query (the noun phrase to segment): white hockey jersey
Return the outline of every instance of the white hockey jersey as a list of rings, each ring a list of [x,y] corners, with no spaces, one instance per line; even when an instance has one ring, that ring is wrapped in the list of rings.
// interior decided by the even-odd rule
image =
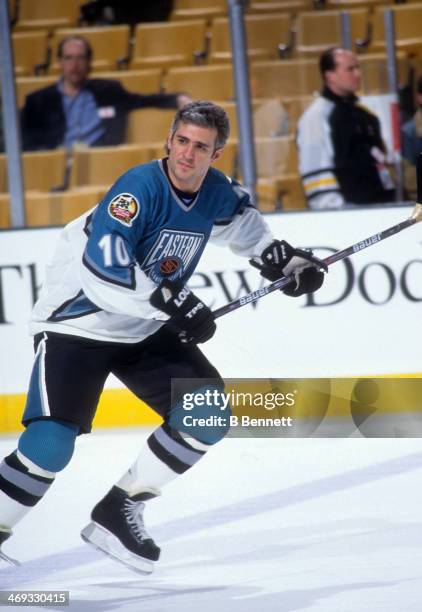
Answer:
[[[47,268],[45,280],[39,299],[34,307],[30,327],[31,334],[47,331],[80,336],[97,340],[130,343],[139,342],[159,329],[166,317],[150,305],[148,298],[163,278],[189,280],[209,239],[222,246],[228,246],[237,254],[249,257],[258,256],[274,238],[261,215],[251,204],[248,196],[236,182],[230,180],[218,170],[210,168],[194,201],[188,207],[176,194],[164,171],[162,161],[158,160],[132,169],[119,178],[101,202],[94,208],[70,223],[63,229],[52,261]]]

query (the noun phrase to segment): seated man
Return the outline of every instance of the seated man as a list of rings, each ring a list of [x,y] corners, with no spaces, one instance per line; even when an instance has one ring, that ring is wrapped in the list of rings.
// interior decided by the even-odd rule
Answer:
[[[351,51],[337,47],[332,47],[325,51],[320,57],[320,70],[323,81],[323,89],[320,96],[312,102],[299,120],[298,129],[299,168],[309,207],[313,209],[328,209],[339,208],[346,203],[369,204],[394,201],[395,193],[393,182],[385,165],[386,155],[386,148],[381,135],[380,123],[377,117],[359,103],[356,93],[360,86],[361,78],[360,69],[356,57]]]
[[[89,146],[104,146],[121,144],[124,139],[127,113],[133,110],[146,107],[169,108],[179,108],[190,100],[185,94],[156,94],[142,95],[126,91],[118,81],[106,79],[88,79],[93,51],[88,41],[82,37],[72,35],[62,40],[58,49],[58,54],[62,75],[57,83],[34,92],[27,96],[21,117],[23,144],[24,150],[40,150],[51,149],[62,146],[69,148],[76,142],[83,143]]]

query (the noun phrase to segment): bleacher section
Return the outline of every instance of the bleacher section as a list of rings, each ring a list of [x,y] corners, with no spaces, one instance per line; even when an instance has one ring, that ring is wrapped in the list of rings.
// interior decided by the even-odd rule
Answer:
[[[259,206],[264,211],[305,208],[305,202],[298,174],[295,132],[298,118],[320,88],[317,56],[328,46],[341,43],[341,11],[349,11],[352,37],[362,69],[362,94],[380,94],[387,90],[388,80],[384,30],[384,8],[393,8],[397,43],[398,74],[401,85],[408,81],[410,70],[422,68],[422,2],[389,3],[379,0],[251,0],[245,18],[252,99],[255,122]],[[224,154],[215,165],[228,174],[241,179],[239,165],[239,138],[232,68],[232,53],[226,0],[176,0],[169,22],[88,27],[80,21],[80,0],[9,0],[10,15],[13,19],[12,35],[17,103],[21,109],[28,93],[57,81],[59,70],[56,56],[59,42],[71,33],[86,36],[94,50],[91,76],[99,78],[118,79],[130,91],[142,93],[184,91],[194,99],[210,99],[222,105],[228,112],[232,124],[231,136]],[[129,114],[125,146],[98,149],[76,148],[70,155],[63,150],[22,154],[28,225],[43,225],[63,223],[95,204],[117,176],[131,166],[164,155],[163,147],[174,111],[143,109]],[[8,227],[10,220],[5,155],[0,155],[0,227]],[[264,119],[268,108],[273,120],[266,128]],[[279,113],[279,125],[274,119]]]

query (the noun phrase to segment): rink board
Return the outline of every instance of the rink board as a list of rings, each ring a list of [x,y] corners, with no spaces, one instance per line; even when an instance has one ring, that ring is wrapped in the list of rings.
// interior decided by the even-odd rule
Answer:
[[[216,336],[202,348],[224,377],[322,377],[419,375],[420,369],[422,277],[421,272],[422,231],[416,226],[332,266],[324,286],[314,297],[288,298],[277,292],[220,319]],[[27,324],[33,303],[43,279],[45,266],[51,257],[60,227],[0,232],[0,372],[0,431],[13,431],[18,425],[32,365],[32,343],[27,332]],[[411,206],[320,213],[306,212],[266,216],[275,236],[289,240],[294,245],[314,248],[316,253],[323,257],[372,235],[405,219],[413,210]],[[191,288],[213,309],[261,286],[262,278],[248,263],[228,250],[209,245],[199,267],[190,282]],[[98,426],[151,424],[160,420],[112,378],[108,382],[96,420]]]

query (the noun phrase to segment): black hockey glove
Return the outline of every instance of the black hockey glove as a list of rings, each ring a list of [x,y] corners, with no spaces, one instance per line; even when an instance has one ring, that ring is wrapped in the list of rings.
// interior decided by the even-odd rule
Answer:
[[[216,330],[216,325],[211,310],[180,281],[173,281],[165,279],[151,295],[150,300],[151,305],[169,316],[169,323],[180,332],[179,336],[184,343],[203,343],[209,340],[214,334]]]
[[[322,286],[324,278],[324,274],[321,270],[327,271],[328,269],[325,263],[321,260],[313,255],[312,250],[297,249],[293,247],[285,241],[274,240],[269,246],[265,248],[261,255],[262,264],[254,260],[250,260],[251,265],[259,269],[262,276],[272,282],[289,275],[293,273],[295,277],[295,281],[293,281],[281,290],[288,296],[297,297],[305,293],[310,293],[316,291]]]

